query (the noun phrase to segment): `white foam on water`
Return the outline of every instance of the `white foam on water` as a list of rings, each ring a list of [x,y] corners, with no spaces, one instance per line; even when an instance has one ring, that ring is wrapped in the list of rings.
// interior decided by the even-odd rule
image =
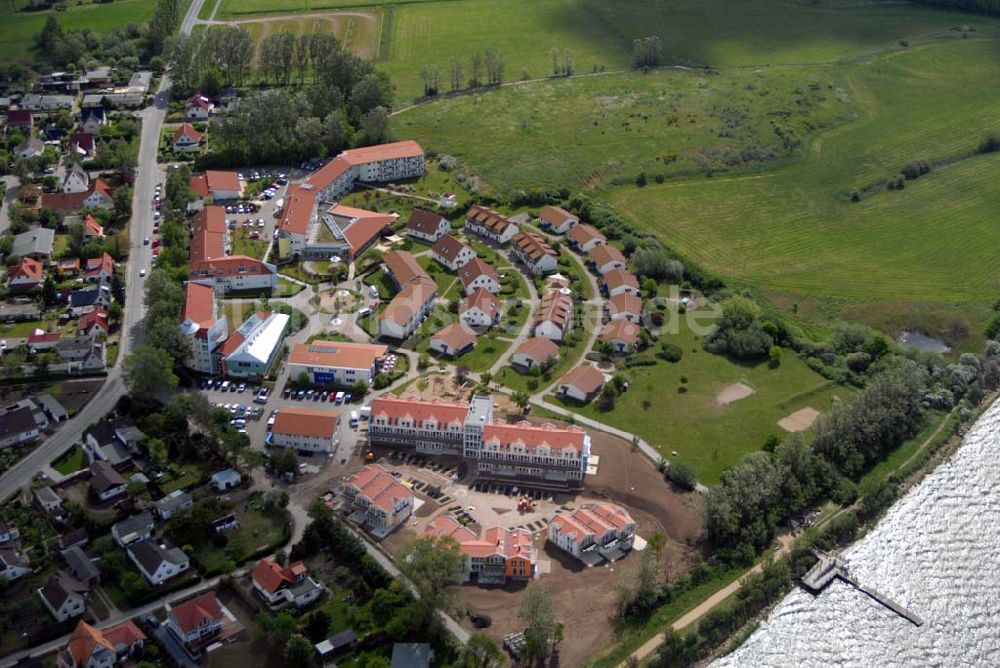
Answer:
[[[1000,400],[977,421],[955,454],[896,503],[870,534],[843,553],[851,573],[860,584],[872,587],[923,618],[925,624],[919,628],[838,579],[816,597],[798,588],[788,595],[740,648],[712,664],[716,668],[752,666],[838,667],[855,666],[1000,666]]]

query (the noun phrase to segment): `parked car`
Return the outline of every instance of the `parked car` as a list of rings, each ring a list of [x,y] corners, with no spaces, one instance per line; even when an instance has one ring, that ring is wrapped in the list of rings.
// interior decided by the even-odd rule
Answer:
[[[339,405],[343,403],[344,399],[345,393],[341,391],[338,391],[335,396],[335,403]]]

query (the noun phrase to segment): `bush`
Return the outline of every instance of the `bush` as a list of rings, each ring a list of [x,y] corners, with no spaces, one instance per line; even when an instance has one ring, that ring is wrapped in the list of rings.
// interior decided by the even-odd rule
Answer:
[[[657,356],[669,362],[675,363],[681,361],[683,354],[683,350],[675,344],[665,341],[661,341],[661,349]]]
[[[689,491],[695,491],[697,483],[696,471],[691,465],[685,462],[678,462],[680,463],[670,465],[667,469],[665,474],[667,478],[679,486]]]
[[[1000,151],[1000,132],[993,131],[987,134],[981,141],[976,151],[981,154],[985,154]]]

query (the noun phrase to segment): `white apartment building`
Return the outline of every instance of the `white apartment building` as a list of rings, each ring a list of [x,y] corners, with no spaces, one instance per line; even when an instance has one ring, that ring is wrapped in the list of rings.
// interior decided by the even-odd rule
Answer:
[[[323,410],[293,407],[279,408],[271,431],[270,444],[277,447],[293,448],[298,451],[328,453],[333,451],[340,429],[341,417],[339,413],[332,410]]]
[[[590,566],[595,565],[603,560],[614,561],[620,558],[632,549],[635,537],[636,524],[626,509],[616,504],[606,502],[588,503],[569,513],[559,513],[551,520],[548,530],[548,539],[556,546]]]

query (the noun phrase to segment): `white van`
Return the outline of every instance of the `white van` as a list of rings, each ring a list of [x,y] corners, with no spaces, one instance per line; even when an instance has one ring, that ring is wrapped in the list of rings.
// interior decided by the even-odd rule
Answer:
[[[364,318],[370,316],[372,312],[371,308],[367,307],[364,307],[357,312],[357,318]]]
[[[359,423],[359,415],[358,411],[351,411],[350,416],[350,426],[355,429]]]

